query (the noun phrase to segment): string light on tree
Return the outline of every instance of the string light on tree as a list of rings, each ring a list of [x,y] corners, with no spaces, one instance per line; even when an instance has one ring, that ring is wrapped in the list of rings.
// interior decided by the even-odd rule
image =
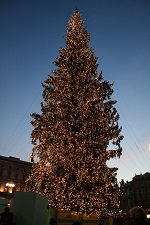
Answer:
[[[114,106],[117,101],[110,99],[113,93],[112,84],[103,79],[102,72],[99,75],[97,71],[98,66],[97,62],[98,58],[94,56],[93,50],[89,45],[90,37],[77,9],[76,9],[72,17],[69,21],[69,26],[67,29],[67,35],[65,36],[66,44],[65,48],[59,50],[60,55],[56,58],[55,62],[56,68],[53,72],[53,76],[49,75],[43,84],[43,101],[41,104],[41,114],[34,113],[31,115],[33,119],[31,123],[34,129],[31,134],[33,147],[31,158],[32,164],[32,171],[26,182],[26,190],[35,191],[48,197],[50,207],[75,211],[81,214],[85,213],[89,215],[95,213],[98,215],[107,215],[109,212],[118,208],[118,197],[120,192],[116,177],[117,172],[117,168],[109,168],[105,163],[111,158],[121,156],[122,150],[120,143],[123,138],[121,134],[121,128],[118,124],[119,116]],[[110,142],[113,148],[109,150]]]

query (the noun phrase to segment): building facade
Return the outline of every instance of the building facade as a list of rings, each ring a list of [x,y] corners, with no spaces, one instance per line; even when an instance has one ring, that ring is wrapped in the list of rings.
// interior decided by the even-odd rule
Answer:
[[[135,175],[132,180],[132,181],[125,183],[124,187],[124,191],[120,201],[122,211],[128,212],[130,209],[131,208],[135,206],[140,206],[148,213],[150,213],[150,173],[146,172],[148,173],[137,175]]]
[[[27,177],[30,172],[31,168],[31,163],[29,162],[23,161],[18,158],[12,157],[11,156],[9,157],[0,156],[0,197],[8,198],[8,200],[12,198],[13,197],[13,193],[16,189],[16,191],[20,191],[24,189],[25,185],[25,181]]]
[[[14,190],[19,191],[25,190],[24,189],[25,185],[25,181],[31,170],[32,164],[29,162],[24,161],[20,160],[20,158],[0,156],[0,197],[3,197],[8,199],[8,201],[12,199]],[[131,181],[124,184],[124,189],[123,194],[120,200],[120,207],[123,211],[124,212],[128,213],[131,208],[135,206],[142,206],[144,210],[145,210],[147,214],[150,214],[150,173],[147,172],[147,173],[139,175],[135,175]]]

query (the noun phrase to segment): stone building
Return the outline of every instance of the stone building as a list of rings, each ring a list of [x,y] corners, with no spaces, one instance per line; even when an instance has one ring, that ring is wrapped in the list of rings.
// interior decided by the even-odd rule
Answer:
[[[23,161],[18,158],[12,157],[11,156],[9,157],[0,156],[0,197],[2,197],[10,199],[14,196],[13,195],[14,190],[19,191],[23,190],[25,186],[25,181],[31,169],[31,163],[29,162]]]
[[[128,212],[130,208],[134,207],[135,206],[141,206],[147,213],[148,215],[150,212],[150,173],[146,172],[148,173],[137,175],[135,175],[132,180],[133,181],[127,182],[126,181],[124,188],[124,192],[120,200],[121,208],[124,212]]]

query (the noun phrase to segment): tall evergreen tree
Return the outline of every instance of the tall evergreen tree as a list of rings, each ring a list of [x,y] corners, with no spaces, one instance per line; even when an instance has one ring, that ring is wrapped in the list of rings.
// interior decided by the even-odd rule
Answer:
[[[41,115],[34,113],[31,115],[33,119],[31,122],[34,128],[31,134],[33,147],[31,159],[33,164],[32,171],[27,180],[27,190],[38,192],[48,197],[50,207],[55,208],[68,209],[82,213],[90,214],[94,213],[101,214],[106,214],[118,207],[118,202],[119,188],[117,182],[116,174],[117,168],[109,168],[106,163],[110,158],[116,157],[120,157],[122,150],[120,143],[123,137],[121,134],[121,128],[118,124],[119,116],[114,105],[117,101],[110,99],[113,92],[112,86],[109,82],[103,79],[101,71],[99,76],[96,68],[98,68],[97,59],[94,55],[93,49],[89,45],[90,37],[77,9],[76,9],[72,17],[69,21],[69,26],[67,34],[65,37],[66,43],[66,47],[59,50],[60,55],[55,61],[56,68],[53,72],[53,76],[48,75],[47,79],[43,84],[44,89],[43,94],[44,101],[41,104]],[[110,150],[109,146],[114,146]]]

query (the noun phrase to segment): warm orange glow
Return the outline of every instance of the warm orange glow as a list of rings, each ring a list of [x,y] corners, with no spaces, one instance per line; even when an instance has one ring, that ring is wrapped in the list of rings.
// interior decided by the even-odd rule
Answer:
[[[4,188],[2,186],[0,189],[0,192],[4,192]]]

